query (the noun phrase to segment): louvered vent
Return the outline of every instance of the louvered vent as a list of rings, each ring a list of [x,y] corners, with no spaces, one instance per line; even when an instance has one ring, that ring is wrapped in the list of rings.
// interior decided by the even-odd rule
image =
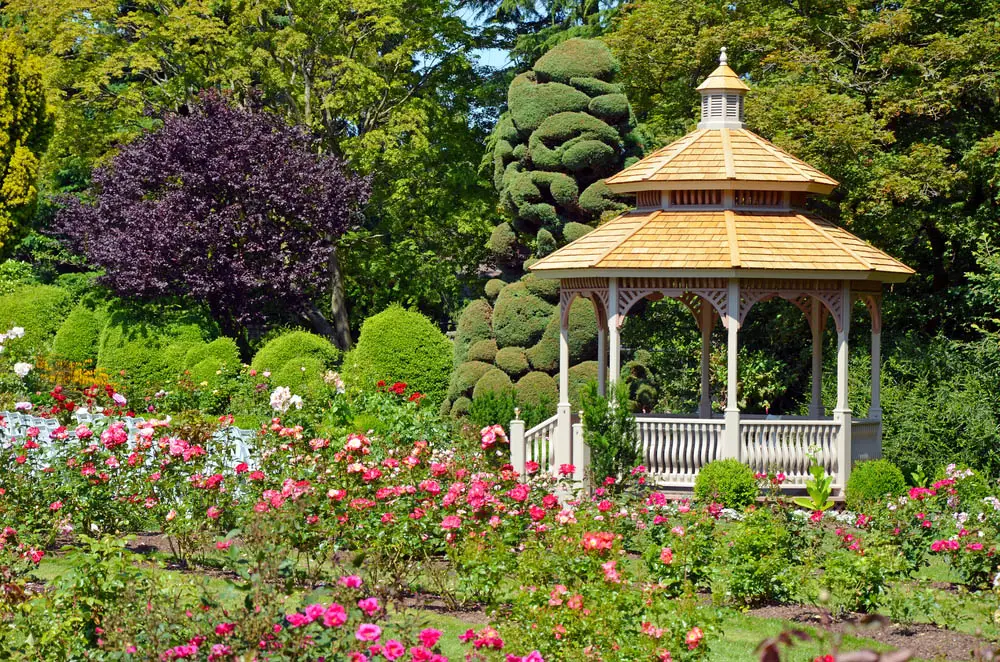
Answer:
[[[713,206],[722,204],[723,195],[721,190],[678,190],[676,191],[671,191],[671,206]]]
[[[740,207],[781,207],[784,205],[783,196],[783,192],[779,191],[736,190],[734,193],[734,205]]]
[[[637,208],[644,209],[653,209],[661,207],[661,196],[660,191],[639,191],[637,194],[637,198],[636,202]]]

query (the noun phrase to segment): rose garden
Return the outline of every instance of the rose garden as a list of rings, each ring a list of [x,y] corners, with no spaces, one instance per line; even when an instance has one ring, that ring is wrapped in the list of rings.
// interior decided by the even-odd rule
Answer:
[[[0,7],[0,165],[0,660],[632,661],[709,660],[814,661],[995,660],[1000,642],[1000,265],[993,245],[1000,215],[997,8],[910,1],[876,8],[649,0],[627,3],[353,2],[34,2],[15,0]],[[502,66],[479,62],[496,49],[510,59]]]

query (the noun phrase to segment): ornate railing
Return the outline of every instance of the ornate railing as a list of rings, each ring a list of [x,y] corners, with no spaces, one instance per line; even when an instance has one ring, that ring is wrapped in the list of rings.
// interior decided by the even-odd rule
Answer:
[[[852,458],[853,462],[881,458],[881,421],[876,419],[861,419],[852,421]]]
[[[834,421],[818,420],[745,420],[740,423],[741,458],[756,472],[766,473],[770,470],[782,471],[791,485],[803,484],[809,476],[809,452],[811,448],[817,448],[816,458],[828,474],[836,474],[837,468],[836,448],[840,424]]]
[[[725,426],[724,421],[692,418],[677,418],[670,416],[645,416],[637,418],[637,430],[642,449],[643,461],[653,482],[660,484],[679,485],[693,484],[695,477],[702,466],[717,458],[720,440],[724,434]]]
[[[557,428],[557,415],[549,418],[524,432],[524,439],[526,446],[526,460],[539,463],[541,472],[547,470],[554,464],[555,450],[555,440]]]

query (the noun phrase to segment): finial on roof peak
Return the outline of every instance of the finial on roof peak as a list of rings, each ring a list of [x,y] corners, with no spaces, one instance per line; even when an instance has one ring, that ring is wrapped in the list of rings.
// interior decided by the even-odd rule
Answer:
[[[720,50],[720,54],[719,61],[720,66],[728,64],[727,55],[727,48],[723,45]]]

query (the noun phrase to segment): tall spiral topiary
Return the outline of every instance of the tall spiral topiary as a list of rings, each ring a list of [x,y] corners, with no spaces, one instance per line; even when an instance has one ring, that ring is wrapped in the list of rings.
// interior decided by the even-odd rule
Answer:
[[[639,134],[627,99],[614,80],[619,66],[605,45],[595,40],[571,39],[551,49],[527,72],[514,79],[508,91],[508,107],[495,128],[491,153],[494,181],[506,219],[497,226],[488,243],[495,264],[505,277],[489,281],[484,289],[485,298],[471,302],[456,322],[455,363],[448,398],[453,402],[507,386],[505,375],[516,384],[515,393],[522,404],[554,407],[557,399],[555,375],[559,366],[558,282],[523,274],[529,263],[590,232],[607,212],[620,212],[627,208],[625,201],[612,195],[602,180],[629,165],[641,154]],[[589,376],[596,376],[597,323],[590,301],[575,300],[569,313],[570,355],[573,379],[572,399],[577,402],[579,389]]]

